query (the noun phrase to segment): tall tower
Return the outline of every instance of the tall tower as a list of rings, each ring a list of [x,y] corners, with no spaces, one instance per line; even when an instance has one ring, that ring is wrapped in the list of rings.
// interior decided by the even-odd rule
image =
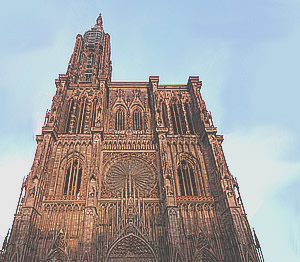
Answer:
[[[237,182],[229,172],[222,149],[223,136],[218,134],[201,94],[202,83],[197,76],[189,77],[187,84],[177,85],[159,85],[159,76],[150,76],[147,82],[111,82],[110,37],[103,29],[101,14],[94,26],[83,35],[77,35],[74,49],[66,74],[61,74],[55,82],[56,90],[51,108],[46,114],[42,134],[37,136],[37,148],[31,170],[23,184],[12,228],[3,245],[0,261],[31,262],[69,261],[74,262],[128,262],[145,261],[194,262],[207,261],[217,262],[264,261],[256,235],[253,237],[244,209]]]

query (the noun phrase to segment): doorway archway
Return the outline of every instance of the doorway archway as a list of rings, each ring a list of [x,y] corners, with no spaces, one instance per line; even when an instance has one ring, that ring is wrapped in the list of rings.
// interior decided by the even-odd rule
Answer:
[[[131,233],[120,239],[112,246],[108,254],[107,262],[141,262],[139,261],[148,262],[156,262],[157,260],[154,251],[151,247],[146,241],[139,237]]]

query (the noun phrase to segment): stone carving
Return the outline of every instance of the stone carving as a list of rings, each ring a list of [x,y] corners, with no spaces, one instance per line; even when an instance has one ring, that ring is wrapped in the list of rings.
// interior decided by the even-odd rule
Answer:
[[[157,261],[153,250],[149,244],[139,237],[132,234],[130,234],[117,241],[117,242],[111,249],[109,253],[108,257],[106,261],[109,262],[124,262],[133,261],[131,262],[138,261],[153,262]]]
[[[102,18],[98,17],[96,24],[85,37],[78,35],[66,74],[61,74],[55,82],[57,89],[50,111],[47,111],[42,134],[37,137],[38,145],[33,165],[24,185],[27,189],[24,199],[21,193],[11,234],[0,254],[0,262],[17,261],[99,262],[172,261],[244,261],[250,253],[252,262],[262,262],[260,246],[254,243],[246,215],[241,209],[241,197],[233,192],[234,181],[228,169],[221,145],[222,137],[218,135],[200,92],[202,84],[198,77],[190,76],[187,84],[160,85],[158,76],[151,76],[148,82],[115,82],[111,80],[110,35],[103,31]]]
[[[145,196],[149,195],[150,191],[154,189],[156,180],[152,170],[148,166],[147,164],[139,160],[127,159],[123,160],[120,160],[111,166],[107,173],[106,178],[106,185],[109,189],[110,192],[114,193],[114,195],[119,196],[125,194],[130,196],[137,195],[145,197]]]

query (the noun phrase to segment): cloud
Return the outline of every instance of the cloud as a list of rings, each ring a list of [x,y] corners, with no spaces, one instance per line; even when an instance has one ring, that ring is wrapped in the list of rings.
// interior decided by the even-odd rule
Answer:
[[[261,126],[248,131],[242,130],[225,135],[224,148],[225,154],[229,168],[233,176],[237,177],[241,190],[242,197],[246,203],[246,209],[249,215],[253,216],[262,204],[264,199],[274,193],[282,189],[300,173],[300,162],[290,162],[284,159],[285,154],[288,153],[290,147],[292,147],[295,136],[289,131],[279,127],[273,126]]]
[[[300,207],[298,203],[300,179],[299,180],[300,168],[300,161],[288,161],[285,156],[289,153],[297,136],[287,129],[276,126],[262,126],[249,130],[236,130],[230,134],[225,134],[224,147],[225,156],[231,172],[233,176],[237,177],[240,188],[241,194],[250,223],[250,225],[255,227],[259,238],[266,261],[299,261],[300,257],[300,242],[299,235]]]
[[[5,214],[1,215],[0,231],[0,235],[5,236],[9,228],[11,227],[18,200],[20,193],[22,181],[23,177],[27,175],[30,170],[31,165],[33,156],[28,151],[23,150],[23,152],[17,151],[12,152],[0,158],[0,176],[1,180],[0,187],[0,205],[2,210],[5,210]]]

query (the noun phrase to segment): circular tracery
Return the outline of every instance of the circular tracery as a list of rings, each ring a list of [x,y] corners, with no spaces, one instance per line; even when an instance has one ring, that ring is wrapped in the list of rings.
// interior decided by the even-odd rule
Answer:
[[[116,195],[120,195],[124,194],[133,196],[134,194],[142,196],[145,196],[153,189],[155,180],[153,173],[149,167],[143,162],[139,160],[128,159],[126,160],[121,160],[111,166],[107,174],[106,182],[112,192],[115,192]]]

